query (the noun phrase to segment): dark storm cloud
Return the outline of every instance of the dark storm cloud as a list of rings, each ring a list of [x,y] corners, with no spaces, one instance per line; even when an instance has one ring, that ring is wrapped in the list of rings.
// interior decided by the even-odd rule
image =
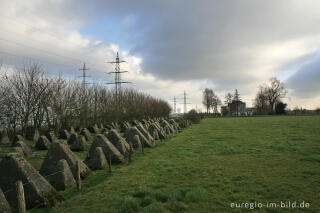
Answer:
[[[123,26],[123,33],[129,34],[127,38],[132,45],[131,53],[143,57],[142,67],[144,72],[152,74],[162,79],[185,80],[206,78],[228,82],[236,81],[244,84],[248,81],[260,80],[258,70],[266,66],[281,67],[281,63],[274,63],[265,59],[263,53],[263,46],[280,44],[284,42],[299,39],[320,33],[319,29],[315,27],[320,23],[320,18],[315,1],[208,1],[118,1],[116,5],[113,1],[101,1],[91,8],[98,14],[108,16],[117,16],[121,20],[128,16],[134,17],[129,25]],[[291,63],[288,60],[282,63]]]
[[[303,66],[292,76],[288,79],[286,83],[288,87],[288,88],[293,90],[293,95],[302,98],[315,98],[319,95],[320,91],[320,82],[319,84],[320,76],[320,56],[316,58],[311,62]]]

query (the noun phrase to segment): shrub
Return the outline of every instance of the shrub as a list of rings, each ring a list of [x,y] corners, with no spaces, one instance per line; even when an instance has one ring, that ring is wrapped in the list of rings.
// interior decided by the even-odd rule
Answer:
[[[200,114],[196,112],[197,111],[193,109],[191,110],[186,114],[184,115],[185,119],[191,120],[190,121],[194,124],[199,124],[201,119],[201,118]]]

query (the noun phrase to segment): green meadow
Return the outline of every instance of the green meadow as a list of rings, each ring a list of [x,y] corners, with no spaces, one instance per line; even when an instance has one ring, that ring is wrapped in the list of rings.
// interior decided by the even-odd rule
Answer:
[[[132,160],[129,164],[113,165],[111,175],[107,169],[96,171],[83,181],[82,190],[78,193],[75,186],[59,193],[65,198],[65,202],[51,210],[51,212],[151,212],[246,212],[250,210],[250,206],[246,208],[231,207],[232,204],[251,203],[251,208],[260,212],[320,212],[320,116],[272,116],[268,117],[222,118],[210,118],[202,120],[200,124],[195,124],[163,141],[157,141],[154,149],[145,149],[145,155],[138,151],[133,154]],[[264,205],[272,203],[281,205],[281,201],[288,205],[288,201],[309,204],[308,208],[258,207],[259,202]],[[34,157],[29,160],[38,170],[41,166],[41,162]],[[32,212],[46,212],[50,209],[33,209]],[[84,159],[86,153],[79,153],[80,158]],[[38,155],[44,156],[45,152]]]

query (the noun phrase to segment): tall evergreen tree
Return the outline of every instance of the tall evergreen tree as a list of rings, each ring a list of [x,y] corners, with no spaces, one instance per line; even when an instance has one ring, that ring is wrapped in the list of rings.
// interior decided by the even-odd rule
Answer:
[[[233,96],[233,102],[236,106],[237,117],[238,115],[239,117],[239,106],[241,101],[240,94],[239,94],[237,89],[235,89],[235,92]]]

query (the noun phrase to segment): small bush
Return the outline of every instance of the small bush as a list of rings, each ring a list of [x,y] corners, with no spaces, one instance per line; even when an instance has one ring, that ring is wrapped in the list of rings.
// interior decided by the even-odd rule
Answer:
[[[193,109],[191,110],[186,114],[184,115],[185,119],[191,120],[190,121],[194,124],[199,124],[201,119],[201,118],[200,114],[196,112],[197,111]]]

